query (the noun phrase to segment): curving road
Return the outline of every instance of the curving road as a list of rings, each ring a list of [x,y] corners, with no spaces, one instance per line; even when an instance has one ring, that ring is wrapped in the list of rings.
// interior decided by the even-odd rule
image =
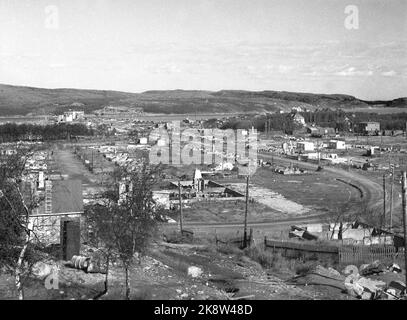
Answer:
[[[374,181],[363,175],[359,174],[354,171],[349,171],[334,167],[324,167],[322,172],[334,178],[339,178],[360,188],[363,194],[364,201],[366,201],[368,208],[375,209],[381,209],[383,205],[383,194],[382,185]],[[299,217],[263,222],[249,222],[247,226],[259,229],[269,229],[279,227],[286,225],[290,225],[294,223],[306,223],[322,221],[325,215],[323,214],[309,216]],[[235,230],[242,227],[242,223],[230,222],[232,223],[219,223],[192,222],[188,223],[183,223],[191,229],[219,229],[226,230],[228,229]],[[311,163],[286,158],[265,153],[259,153],[257,158],[265,160],[272,160],[284,163],[291,163],[308,170],[316,170],[318,165]],[[401,205],[401,201],[396,198],[393,207],[395,209]]]

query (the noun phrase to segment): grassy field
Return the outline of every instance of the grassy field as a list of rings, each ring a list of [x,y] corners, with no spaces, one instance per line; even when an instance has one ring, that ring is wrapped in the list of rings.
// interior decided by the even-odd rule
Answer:
[[[328,213],[343,207],[343,203],[350,204],[360,202],[360,193],[357,189],[322,172],[291,176],[274,173],[270,168],[260,168],[251,180],[249,191],[250,198],[254,200],[248,203],[248,222],[265,222]],[[203,200],[199,202],[184,205],[184,220],[188,223],[200,222],[211,223],[230,223],[243,221],[245,210],[245,199],[224,201],[220,200]],[[245,181],[236,179],[234,180],[219,180],[218,182],[245,193]],[[178,219],[178,212],[174,212],[174,218]]]
[[[350,203],[360,201],[360,193],[354,188],[344,183],[338,181],[322,172],[315,172],[310,174],[290,176],[278,174],[267,168],[259,168],[251,181],[255,184],[262,187],[269,188],[279,193],[288,199],[305,206],[312,208],[312,213],[325,212],[335,210],[344,203]]]
[[[183,210],[185,222],[195,222],[199,221],[208,223],[212,223],[216,222],[220,223],[239,222],[243,221],[245,210],[245,203],[243,200],[229,201],[203,201],[191,204]],[[250,203],[248,209],[248,221],[260,221],[269,220],[282,216],[282,214],[269,208],[262,204],[254,202],[256,203]]]

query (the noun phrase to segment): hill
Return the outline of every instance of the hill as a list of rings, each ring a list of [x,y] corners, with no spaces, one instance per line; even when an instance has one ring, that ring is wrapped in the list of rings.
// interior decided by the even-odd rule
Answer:
[[[132,93],[116,91],[69,89],[48,89],[6,85],[0,84],[0,116],[53,113],[57,114],[69,109],[78,109],[90,112],[108,105],[142,107],[148,113],[178,114],[195,112],[200,113],[251,113],[274,112],[280,110],[288,111],[295,107],[305,107],[311,110],[318,108],[347,109],[362,108],[370,106],[407,107],[407,98],[401,98],[388,101],[364,101],[348,95],[332,94],[320,94],[272,91],[221,90],[216,92],[195,90],[157,90],[140,93]]]

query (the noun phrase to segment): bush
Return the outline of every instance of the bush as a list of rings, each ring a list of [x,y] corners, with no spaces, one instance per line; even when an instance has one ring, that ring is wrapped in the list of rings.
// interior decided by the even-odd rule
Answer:
[[[320,264],[317,259],[313,256],[306,258],[302,257],[298,258],[292,258],[284,257],[281,253],[277,253],[257,247],[251,247],[245,250],[245,254],[253,260],[259,263],[263,268],[267,269],[271,269],[280,271],[285,269],[294,271],[298,274],[303,274],[308,272],[318,264]]]
[[[241,250],[237,247],[229,244],[224,244],[226,245],[221,245],[217,247],[217,251],[224,254],[231,255],[229,254],[238,255],[243,255],[243,251]]]
[[[318,263],[312,262],[305,262],[301,261],[301,262],[296,264],[295,266],[295,270],[296,274],[300,275],[304,275],[309,273],[317,264]]]
[[[258,247],[249,247],[249,248],[245,250],[245,254],[253,260],[259,263],[264,268],[273,268],[281,257],[281,255],[273,254],[265,250]]]

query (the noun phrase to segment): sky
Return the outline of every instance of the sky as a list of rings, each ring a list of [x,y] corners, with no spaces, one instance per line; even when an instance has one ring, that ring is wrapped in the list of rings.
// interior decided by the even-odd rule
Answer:
[[[224,89],[292,91],[301,92],[350,94],[363,99],[391,99],[407,96],[407,1],[403,0],[105,0],[18,0],[0,0],[0,83],[51,88],[71,88],[113,90],[135,92],[174,89],[220,90]],[[346,11],[347,6],[352,6],[352,11]]]

